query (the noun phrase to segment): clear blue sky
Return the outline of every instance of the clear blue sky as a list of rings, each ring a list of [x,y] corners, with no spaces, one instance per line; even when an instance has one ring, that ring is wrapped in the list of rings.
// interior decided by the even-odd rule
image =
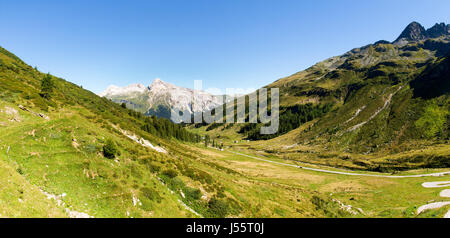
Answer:
[[[155,77],[165,81],[187,87],[193,87],[193,80],[203,80],[204,87],[216,87],[224,89],[228,87],[257,88],[306,68],[322,60],[379,40],[394,40],[409,22],[418,21],[427,28],[438,22],[450,23],[450,0],[424,0],[324,1],[205,0],[201,1],[194,0],[128,1],[45,1],[0,0],[0,45],[16,54],[29,64],[37,67],[42,71],[57,75],[97,93],[102,91],[110,84],[124,86],[133,83],[150,84]]]

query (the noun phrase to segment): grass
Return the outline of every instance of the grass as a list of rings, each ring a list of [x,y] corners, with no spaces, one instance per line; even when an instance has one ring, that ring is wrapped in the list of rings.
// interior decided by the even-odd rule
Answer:
[[[420,206],[434,200],[443,200],[438,196],[442,188],[422,188],[421,183],[432,181],[448,181],[450,176],[438,177],[408,178],[381,178],[340,175],[301,170],[296,168],[259,161],[226,152],[214,151],[222,156],[210,160],[240,174],[240,189],[232,186],[233,182],[227,180],[230,176],[222,176],[220,181],[227,181],[225,184],[232,194],[238,194],[246,200],[251,199],[258,201],[262,198],[267,199],[265,207],[271,207],[271,216],[277,216],[273,209],[281,206],[285,211],[284,216],[326,216],[326,212],[315,214],[301,213],[292,208],[285,207],[280,204],[289,204],[297,209],[304,211],[311,211],[311,203],[312,195],[320,196],[324,199],[336,199],[347,205],[362,209],[364,213],[355,216],[368,217],[416,217],[415,211]],[[208,149],[203,149],[205,154],[213,153]],[[265,190],[269,184],[273,185],[272,189]],[[423,173],[428,171],[420,170],[412,173]],[[267,215],[267,211],[260,216]],[[297,197],[301,202],[296,202]],[[263,188],[264,192],[259,189]]]
[[[44,194],[40,192],[38,187],[29,183],[26,179],[21,176],[19,172],[3,161],[0,160],[0,179],[0,217],[67,217],[63,209],[59,208],[54,201],[48,199]]]
[[[21,122],[12,123],[5,127],[0,127],[0,139],[2,143],[0,157],[4,163],[13,164],[20,173],[19,176],[47,192],[55,195],[68,194],[63,200],[69,207],[96,217],[125,217],[129,216],[138,217],[179,217],[190,216],[188,212],[179,206],[177,198],[158,182],[156,175],[144,169],[135,161],[137,156],[130,153],[126,148],[135,148],[136,144],[120,135],[104,128],[99,127],[69,110],[65,110],[55,114],[48,114],[52,118],[61,118],[48,121],[42,120],[26,113],[20,112]],[[114,138],[121,146],[124,155],[116,160],[105,159],[100,153],[99,149],[106,138]],[[152,188],[162,197],[161,201],[148,201],[146,209],[133,206],[133,196],[138,196],[141,188]],[[156,152],[138,149],[139,153],[156,154]],[[42,216],[37,212],[34,216]],[[78,145],[74,145],[74,139]]]

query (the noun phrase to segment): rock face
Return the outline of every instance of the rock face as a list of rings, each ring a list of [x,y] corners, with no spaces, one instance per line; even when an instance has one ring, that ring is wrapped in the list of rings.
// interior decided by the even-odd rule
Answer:
[[[135,84],[124,87],[113,86],[109,86],[107,90],[99,95],[112,100],[118,103],[126,103],[128,107],[149,115],[154,115],[159,117],[170,118],[171,110],[176,109],[182,111],[187,111],[192,114],[195,113],[210,110],[222,104],[219,96],[212,95],[203,91],[194,90],[177,86],[163,81],[159,79],[155,79],[150,86],[146,87],[141,84]]]
[[[427,38],[427,34],[425,28],[420,24],[416,22],[411,22],[400,35],[397,39],[396,41],[402,40],[412,41],[416,41],[423,40]]]
[[[439,23],[441,24],[436,24],[431,28],[426,31],[427,35],[427,37],[432,38],[436,38],[444,35],[448,35],[450,32],[450,25],[446,25],[445,23]]]
[[[416,22],[411,22],[400,35],[393,43],[397,45],[403,45],[409,43],[407,42],[412,42],[424,40],[432,38],[438,38],[438,37],[450,35],[450,25],[446,25],[445,23],[436,24],[432,27],[426,30],[420,23]]]

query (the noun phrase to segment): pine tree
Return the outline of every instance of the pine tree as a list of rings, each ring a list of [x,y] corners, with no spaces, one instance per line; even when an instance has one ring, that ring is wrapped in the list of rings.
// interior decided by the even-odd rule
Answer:
[[[41,83],[41,89],[40,96],[46,99],[50,99],[52,95],[54,87],[54,82],[53,84],[52,76],[49,74],[47,74],[43,79]]]
[[[103,153],[106,158],[113,159],[117,156],[121,154],[120,153],[117,148],[116,144],[111,139],[107,139],[106,143],[103,148]]]

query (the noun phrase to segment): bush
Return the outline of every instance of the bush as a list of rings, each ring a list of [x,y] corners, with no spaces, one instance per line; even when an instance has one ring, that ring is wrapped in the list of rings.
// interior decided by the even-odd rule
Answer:
[[[149,162],[148,167],[152,173],[159,172],[161,168],[160,166],[154,163],[150,163]]]
[[[146,188],[148,187],[141,189],[141,194],[148,199],[152,201],[156,201],[156,202],[160,203],[162,199],[158,192],[151,188]]]
[[[111,159],[113,159],[120,154],[115,143],[110,139],[108,139],[103,147],[103,151],[104,157]]]
[[[208,203],[209,212],[208,210],[208,212],[211,217],[222,218],[226,217],[229,208],[227,203],[223,201],[213,197],[213,199],[212,197]]]
[[[170,178],[174,178],[178,176],[177,170],[176,172],[174,169],[168,169],[166,170],[165,170],[161,173],[164,175]]]
[[[195,188],[187,187],[185,187],[184,192],[187,198],[193,200],[199,200],[201,198],[202,194],[200,190]]]

